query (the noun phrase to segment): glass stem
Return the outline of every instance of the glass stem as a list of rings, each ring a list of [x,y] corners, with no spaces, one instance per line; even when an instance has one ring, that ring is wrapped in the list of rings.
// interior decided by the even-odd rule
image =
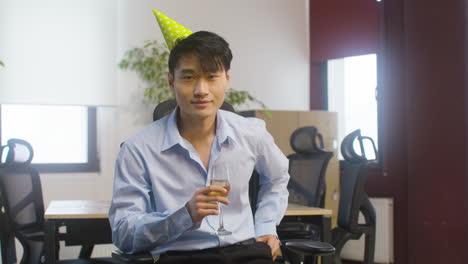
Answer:
[[[221,207],[221,203],[218,202],[219,214],[219,230],[224,230],[223,221],[223,212]]]

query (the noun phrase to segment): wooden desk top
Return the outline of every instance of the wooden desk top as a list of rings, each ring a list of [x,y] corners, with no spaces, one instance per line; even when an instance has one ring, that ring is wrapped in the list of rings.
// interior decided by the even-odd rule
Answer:
[[[286,211],[285,216],[297,216],[318,215],[332,216],[332,211],[331,209],[327,209],[312,207],[305,206],[292,203],[289,203]]]
[[[110,201],[81,200],[53,200],[48,206],[44,216],[45,219],[85,219],[108,218],[108,213]],[[285,216],[327,215],[332,215],[332,210],[328,209],[309,207],[296,204],[289,204]]]
[[[110,205],[110,201],[83,200],[52,200],[48,206],[44,216],[45,219],[85,219],[104,218],[108,218],[108,212]]]

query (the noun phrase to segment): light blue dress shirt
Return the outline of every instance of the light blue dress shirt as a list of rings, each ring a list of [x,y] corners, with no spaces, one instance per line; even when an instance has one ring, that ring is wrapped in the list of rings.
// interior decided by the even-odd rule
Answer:
[[[195,250],[230,245],[247,239],[269,234],[276,234],[276,227],[280,222],[286,210],[288,198],[287,184],[289,179],[288,168],[288,161],[276,145],[271,135],[266,130],[264,121],[254,118],[245,118],[231,112],[217,110],[216,135],[212,146],[208,170],[206,170],[194,147],[178,133],[176,111],[165,117],[151,124],[125,142],[122,146],[116,162],[113,197],[109,214],[113,240],[115,246],[128,253],[150,251],[153,255],[172,250]],[[192,197],[196,190],[209,185],[213,165],[220,162],[227,164],[232,172],[230,178],[231,190],[228,197],[230,205],[223,207],[224,227],[233,232],[230,236],[218,236],[213,233],[219,228],[219,215],[209,215],[199,222],[193,223],[185,205]],[[255,219],[253,218],[248,195],[250,177],[255,168],[260,175],[260,188]]]

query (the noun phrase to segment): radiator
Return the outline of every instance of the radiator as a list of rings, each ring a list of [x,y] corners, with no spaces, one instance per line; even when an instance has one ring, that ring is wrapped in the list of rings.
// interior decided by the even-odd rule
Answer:
[[[393,233],[394,235],[393,216],[393,198],[369,198],[375,209],[376,215],[376,234],[375,257],[374,259],[375,263],[389,264],[394,262],[393,246],[394,242]],[[358,240],[349,240],[343,248],[341,258],[344,259],[356,261],[363,261],[364,253],[364,235]],[[364,223],[364,218],[362,213],[359,218],[359,223]]]

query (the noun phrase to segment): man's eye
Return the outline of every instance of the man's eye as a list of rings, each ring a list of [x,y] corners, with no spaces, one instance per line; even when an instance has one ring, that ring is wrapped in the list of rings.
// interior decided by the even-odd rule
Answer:
[[[218,75],[212,74],[214,75],[209,75],[208,78],[210,79],[214,79],[218,77]]]
[[[193,79],[193,76],[188,75],[180,77],[184,80],[189,80]]]

